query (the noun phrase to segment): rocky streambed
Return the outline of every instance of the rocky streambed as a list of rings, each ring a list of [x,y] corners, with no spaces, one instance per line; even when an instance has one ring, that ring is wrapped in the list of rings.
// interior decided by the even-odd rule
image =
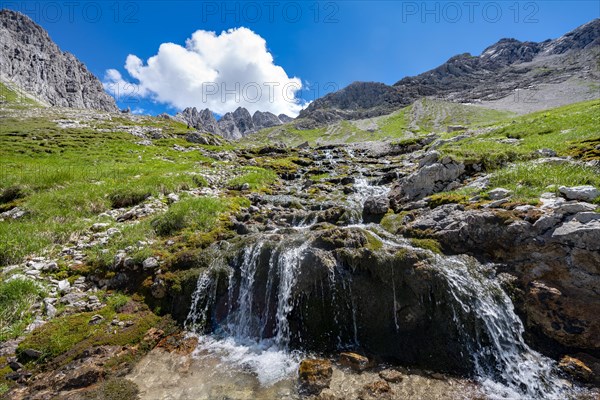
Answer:
[[[193,272],[174,290],[161,268],[162,259],[150,258],[137,267],[124,249],[117,254],[110,276],[89,275],[72,288],[61,288],[57,281],[56,297],[62,301],[67,293],[80,293],[73,306],[99,308],[90,294],[99,289],[120,289],[145,284],[152,300],[179,321],[185,332],[174,338],[156,330],[146,342],[159,345],[127,372],[126,378],[138,385],[141,399],[380,399],[473,399],[496,398],[525,399],[591,399],[598,395],[598,311],[600,215],[592,202],[600,193],[593,187],[557,188],[542,195],[536,205],[515,201],[508,189],[489,187],[490,178],[479,165],[464,163],[421,148],[426,145],[436,148],[433,135],[407,146],[380,143],[292,150],[271,145],[251,153],[243,150],[218,154],[229,163],[257,166],[257,157],[278,166],[279,181],[265,191],[252,191],[249,184],[226,188],[220,185],[233,170],[224,167],[216,176],[206,175],[210,187],[185,193],[196,198],[236,190],[251,202],[229,221],[231,233],[214,241],[189,262]],[[164,199],[151,199],[130,209],[113,210],[109,216],[120,224],[130,224],[180,201],[180,193],[171,193]],[[63,253],[84,265],[86,242],[107,241],[114,232],[96,224],[88,237]],[[435,194],[470,187],[470,198]],[[569,162],[576,160],[544,158],[541,153],[538,162]],[[292,159],[293,168],[282,161]]]
[[[182,358],[161,352],[150,355],[131,375],[150,399],[167,382],[160,377],[168,375],[177,398],[186,398],[184,387],[199,398],[294,398],[311,395],[324,399],[363,398],[515,398],[592,398],[595,392],[578,386],[593,382],[598,324],[592,316],[597,312],[597,255],[598,215],[595,206],[585,202],[594,188],[561,188],[558,193],[543,194],[539,205],[510,204],[510,191],[494,189],[486,202],[475,196],[470,207],[454,203],[435,207],[427,195],[469,184],[482,184],[481,190],[488,190],[485,175],[473,172],[473,168],[431,152],[403,155],[392,149],[378,146],[367,148],[323,148],[312,154],[305,152],[306,166],[287,178],[277,194],[249,196],[253,205],[234,222],[239,236],[208,248],[207,267],[199,278],[184,327],[201,338],[195,353]],[[302,375],[304,362],[322,362],[313,355],[335,362],[329,367]],[[340,352],[348,352],[367,361],[359,367],[340,358]],[[388,382],[379,375],[390,366],[400,375],[398,382]],[[156,373],[157,363],[173,369],[167,374]],[[188,386],[180,378],[197,382]],[[184,366],[184,377],[175,371]],[[296,382],[300,363],[300,385]],[[310,176],[326,176],[317,181]]]

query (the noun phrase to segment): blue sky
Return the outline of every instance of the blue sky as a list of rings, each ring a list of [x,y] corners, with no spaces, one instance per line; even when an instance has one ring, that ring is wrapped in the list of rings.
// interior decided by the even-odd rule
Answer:
[[[74,53],[91,71],[102,79],[109,68],[118,70],[126,81],[137,83],[124,67],[128,54],[134,54],[145,63],[148,58],[157,54],[160,45],[169,42],[185,46],[185,41],[197,30],[221,32],[231,28],[246,27],[265,40],[268,52],[274,57],[273,64],[282,67],[289,78],[296,77],[302,81],[303,89],[295,94],[306,102],[355,81],[379,81],[392,84],[405,76],[414,75],[435,67],[456,54],[467,52],[475,54],[504,37],[536,41],[557,37],[595,18],[600,17],[600,2],[596,1],[459,1],[455,2],[345,1],[200,2],[188,1],[100,1],[54,2],[0,1],[1,6],[24,12],[44,27],[62,49]],[[145,97],[121,100],[118,104],[154,114],[166,111],[172,113],[179,107],[151,100],[156,97],[150,90]]]

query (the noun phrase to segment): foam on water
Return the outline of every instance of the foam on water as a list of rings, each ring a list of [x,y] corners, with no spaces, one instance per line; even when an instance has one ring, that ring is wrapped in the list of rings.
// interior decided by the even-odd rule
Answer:
[[[280,381],[294,376],[298,368],[300,357],[299,353],[283,350],[271,340],[254,341],[250,340],[242,340],[231,337],[220,338],[211,335],[198,336],[199,343],[193,355],[197,358],[210,357],[218,357],[221,361],[220,366],[231,371],[250,372],[256,376],[261,385],[270,386]]]

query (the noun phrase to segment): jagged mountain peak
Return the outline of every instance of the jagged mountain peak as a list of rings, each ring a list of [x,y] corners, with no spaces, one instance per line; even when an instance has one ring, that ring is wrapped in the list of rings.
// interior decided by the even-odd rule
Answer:
[[[119,111],[113,98],[105,92],[101,82],[73,55],[60,49],[51,39],[47,32],[26,15],[12,10],[4,9],[0,11],[0,68],[0,79],[15,85],[36,97],[40,103],[52,106],[95,109],[107,111]]]
[[[217,121],[212,111],[207,108],[199,112],[195,107],[188,107],[176,115],[175,119],[185,123],[194,128],[216,134],[222,136],[227,139],[237,139],[262,129],[280,125],[289,122],[294,119],[284,114],[276,115],[270,112],[255,111],[253,115],[244,107],[238,107],[232,112],[227,112]]]

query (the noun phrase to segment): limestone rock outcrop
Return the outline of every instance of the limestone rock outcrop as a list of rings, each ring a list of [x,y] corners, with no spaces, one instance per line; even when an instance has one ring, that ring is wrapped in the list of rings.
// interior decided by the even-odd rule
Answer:
[[[92,109],[114,112],[118,111],[115,101],[110,95],[105,92],[101,82],[72,54],[63,51],[52,41],[47,32],[28,17],[18,12],[5,9],[0,11],[0,80],[8,82],[21,88],[33,96],[41,103],[51,106]]]

